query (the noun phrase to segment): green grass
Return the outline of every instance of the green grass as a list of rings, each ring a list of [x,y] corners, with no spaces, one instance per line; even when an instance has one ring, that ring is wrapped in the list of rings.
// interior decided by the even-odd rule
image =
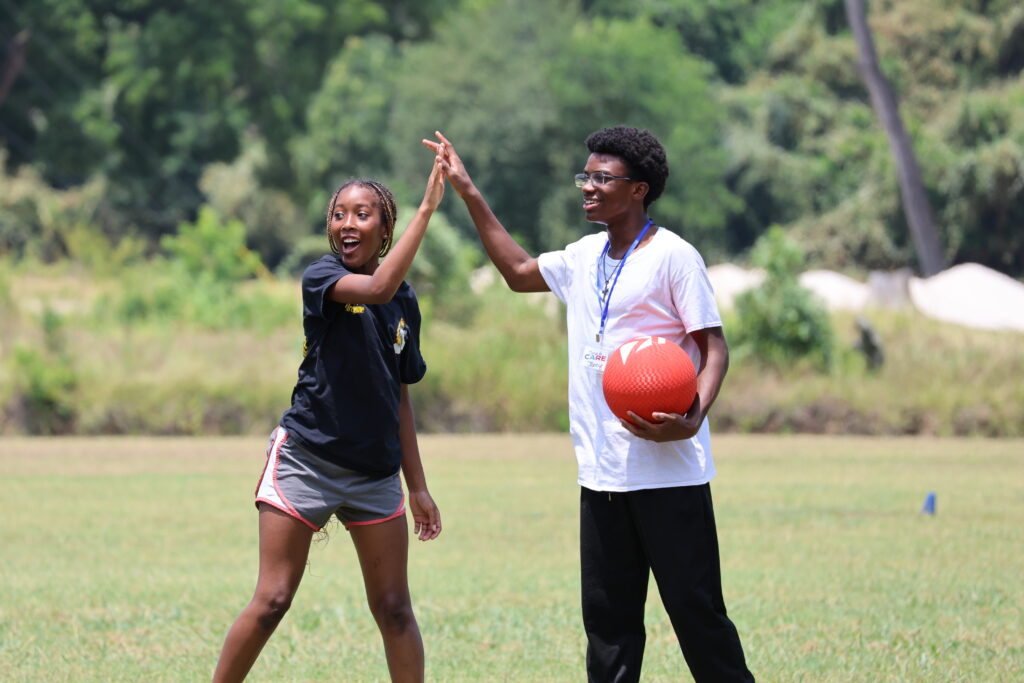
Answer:
[[[763,681],[1012,681],[1024,678],[1024,442],[1018,440],[880,439],[817,437],[721,436],[715,440],[719,477],[713,484],[721,543],[726,600],[755,674]],[[201,681],[209,678],[227,627],[252,593],[256,564],[256,515],[250,499],[264,459],[261,438],[183,439],[3,439],[0,443],[3,515],[0,525],[0,670],[5,681]],[[579,617],[575,467],[568,436],[421,436],[431,488],[442,509],[445,531],[437,541],[413,544],[410,566],[414,602],[426,644],[431,681],[582,681],[584,644]],[[333,528],[330,540],[314,547],[307,575],[291,610],[254,669],[252,681],[383,680],[386,674],[378,635],[364,603],[359,571],[345,530]],[[689,680],[652,584],[644,681]],[[928,490],[937,491],[938,515],[925,517],[918,511]]]

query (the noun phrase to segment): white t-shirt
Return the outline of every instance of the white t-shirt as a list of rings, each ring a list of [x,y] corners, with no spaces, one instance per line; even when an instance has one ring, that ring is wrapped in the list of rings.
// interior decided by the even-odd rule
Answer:
[[[636,437],[623,428],[604,401],[601,370],[591,369],[593,353],[608,355],[621,344],[640,336],[656,335],[683,346],[699,369],[700,353],[689,332],[722,325],[704,261],[693,246],[667,229],[659,228],[650,242],[627,257],[609,298],[605,332],[601,342],[595,341],[602,315],[598,277],[599,260],[607,242],[606,232],[589,235],[567,246],[564,250],[541,254],[537,259],[541,274],[552,292],[567,305],[570,429],[579,466],[579,484],[594,491],[623,491],[704,484],[715,476],[707,419],[693,438],[661,444]]]

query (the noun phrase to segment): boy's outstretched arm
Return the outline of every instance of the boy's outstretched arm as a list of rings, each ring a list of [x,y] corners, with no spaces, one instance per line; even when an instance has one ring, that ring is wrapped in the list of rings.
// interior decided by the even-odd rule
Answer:
[[[511,236],[499,221],[473,182],[460,158],[451,144],[440,132],[435,132],[439,141],[423,140],[424,144],[435,152],[441,159],[441,165],[452,186],[466,204],[486,252],[512,290],[519,292],[550,291],[541,274],[536,258],[530,256]]]

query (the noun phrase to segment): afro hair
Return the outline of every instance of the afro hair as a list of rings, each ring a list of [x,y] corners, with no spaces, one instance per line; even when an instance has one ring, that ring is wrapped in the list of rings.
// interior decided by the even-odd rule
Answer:
[[[621,158],[630,170],[630,177],[646,182],[650,187],[644,201],[645,209],[662,195],[669,172],[665,150],[656,137],[648,131],[626,126],[614,126],[591,133],[584,142],[591,153],[612,155]]]

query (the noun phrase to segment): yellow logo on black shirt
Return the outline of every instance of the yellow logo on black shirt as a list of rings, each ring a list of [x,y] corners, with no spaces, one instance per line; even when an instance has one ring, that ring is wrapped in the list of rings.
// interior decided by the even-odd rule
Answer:
[[[395,339],[393,346],[395,354],[400,354],[406,343],[409,331],[409,329],[403,317],[398,322]]]
[[[364,313],[366,309],[364,305],[357,305],[346,303],[344,307],[344,311],[356,314],[360,314]]]

